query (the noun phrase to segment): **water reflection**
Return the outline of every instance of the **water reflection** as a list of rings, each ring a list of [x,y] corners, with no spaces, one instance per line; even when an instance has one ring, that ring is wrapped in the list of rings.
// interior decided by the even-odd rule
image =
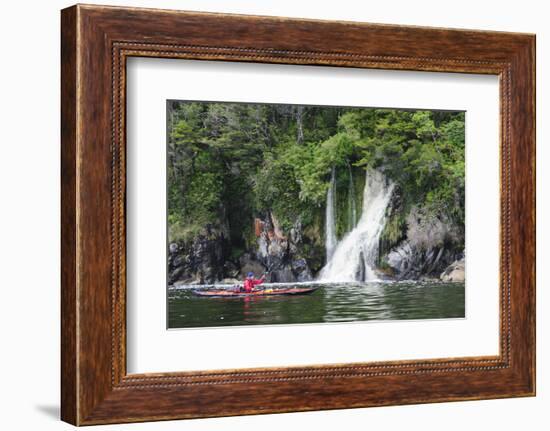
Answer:
[[[168,298],[169,312],[169,328],[205,327],[220,326],[282,324],[361,321],[372,320],[433,319],[465,317],[464,283],[418,282],[370,282],[358,283],[313,284],[319,287],[313,294],[300,296],[232,297],[195,297],[190,289],[170,290]]]

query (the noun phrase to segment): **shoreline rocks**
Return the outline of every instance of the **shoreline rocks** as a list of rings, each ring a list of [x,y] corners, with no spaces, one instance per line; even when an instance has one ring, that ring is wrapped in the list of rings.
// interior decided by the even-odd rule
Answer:
[[[313,279],[307,260],[300,255],[301,245],[302,240],[301,227],[298,222],[292,229],[287,237],[283,232],[278,221],[273,214],[269,213],[264,220],[255,219],[255,227],[257,242],[256,260],[267,269],[269,282],[282,282],[309,281]]]
[[[454,262],[450,265],[442,272],[440,276],[440,280],[446,282],[465,282],[465,259],[463,258]]]
[[[380,259],[383,266],[389,269],[396,279],[400,280],[407,279],[420,279],[424,277],[437,277],[452,263],[463,258],[463,237],[455,225],[447,220],[439,218],[420,208],[412,207],[406,219],[406,231],[403,239],[388,250]]]
[[[230,257],[231,245],[224,235],[223,231],[208,227],[191,241],[170,243],[168,247],[168,284],[207,284],[216,283],[226,279],[243,280],[248,272],[253,272],[257,278],[267,272],[267,282],[280,282],[311,281],[313,277],[311,268],[304,254],[303,234],[299,222],[290,231],[286,236],[273,214],[269,213],[263,217],[254,219],[255,244],[242,252],[239,257]]]
[[[222,233],[208,226],[203,233],[195,237],[191,242],[171,243],[168,248],[168,284],[173,284],[183,281],[187,283],[195,283],[204,284],[213,283],[224,278],[223,270],[224,262],[224,256],[223,256],[225,237]]]

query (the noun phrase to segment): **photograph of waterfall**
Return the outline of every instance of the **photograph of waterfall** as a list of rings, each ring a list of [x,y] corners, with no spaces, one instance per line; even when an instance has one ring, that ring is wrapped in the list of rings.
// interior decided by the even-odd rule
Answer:
[[[465,111],[187,101],[167,100],[167,328],[179,328],[367,321],[465,318]]]

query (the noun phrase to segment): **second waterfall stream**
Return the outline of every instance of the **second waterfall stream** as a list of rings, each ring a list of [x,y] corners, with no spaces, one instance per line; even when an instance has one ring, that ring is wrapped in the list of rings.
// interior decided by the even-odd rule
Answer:
[[[325,282],[344,282],[376,280],[377,278],[374,268],[378,257],[379,240],[386,222],[386,210],[391,198],[394,188],[394,183],[388,180],[380,171],[371,169],[366,171],[365,185],[363,195],[363,204],[360,218],[356,226],[341,239],[332,250],[327,250],[327,263],[321,271],[319,279]],[[331,208],[327,208],[327,217],[326,224],[328,232],[334,232],[335,217],[333,204],[334,194],[329,201]],[[335,191],[331,188],[329,194]]]

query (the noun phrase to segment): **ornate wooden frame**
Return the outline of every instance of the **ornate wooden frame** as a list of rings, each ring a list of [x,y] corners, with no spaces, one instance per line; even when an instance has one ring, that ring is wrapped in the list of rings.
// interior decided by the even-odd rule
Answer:
[[[62,342],[61,419],[76,425],[360,407],[535,395],[535,35],[383,25],[204,13],[77,5],[62,11],[61,41],[62,51],[62,182]],[[500,76],[501,158],[501,206],[500,355],[493,357],[442,358],[433,360],[343,364],[320,366],[128,375],[126,371],[125,329],[125,67],[128,56],[136,56],[351,67],[492,74]]]

